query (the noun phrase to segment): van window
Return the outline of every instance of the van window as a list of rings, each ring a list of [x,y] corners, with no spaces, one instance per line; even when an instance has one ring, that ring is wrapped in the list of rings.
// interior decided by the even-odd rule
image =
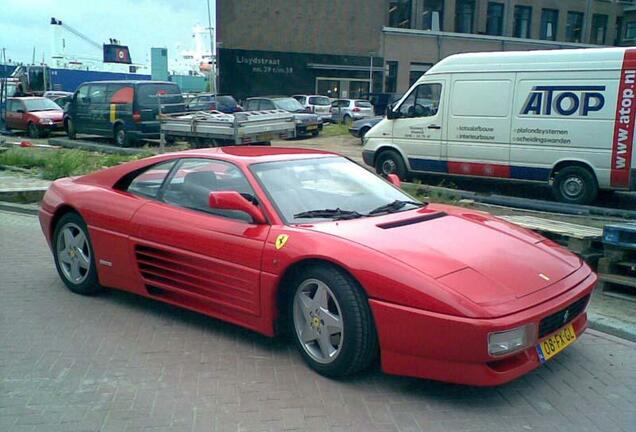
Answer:
[[[432,83],[430,84],[421,84],[416,87],[403,102],[399,108],[399,112],[405,117],[427,117],[436,115],[439,106],[442,88],[442,84],[436,83]]]
[[[92,104],[99,103],[105,103],[106,99],[106,84],[90,84],[88,91],[88,102]]]
[[[328,97],[320,96],[311,96],[313,97],[309,97],[309,104],[313,105],[324,106],[328,106],[330,105],[330,101]]]
[[[359,100],[355,101],[355,107],[367,108],[371,108],[372,106],[370,102],[368,101],[363,100]]]
[[[246,110],[249,111],[257,111],[258,109],[258,100],[248,100],[246,104]]]
[[[158,106],[158,100],[157,95],[161,95],[161,104],[180,104],[184,102],[178,86],[169,84],[157,83],[149,83],[147,84],[140,84],[137,89],[137,103],[142,107],[150,107],[154,108]]]
[[[88,104],[88,98],[87,100],[89,87],[88,85],[84,85],[79,88],[77,93],[76,102],[80,104]]]
[[[107,96],[110,103],[121,104],[132,103],[134,95],[134,90],[130,84],[120,83],[110,84],[107,87]]]
[[[507,80],[463,80],[454,82],[451,100],[451,113],[455,116],[501,117],[506,117],[510,112],[510,98],[512,83]]]

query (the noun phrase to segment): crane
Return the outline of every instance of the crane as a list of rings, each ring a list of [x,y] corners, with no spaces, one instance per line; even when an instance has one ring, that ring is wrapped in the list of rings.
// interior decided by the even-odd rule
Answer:
[[[52,25],[56,25],[60,26],[80,39],[100,50],[102,50],[102,44],[95,41],[91,39],[87,36],[72,27],[53,17],[52,16],[50,23]]]

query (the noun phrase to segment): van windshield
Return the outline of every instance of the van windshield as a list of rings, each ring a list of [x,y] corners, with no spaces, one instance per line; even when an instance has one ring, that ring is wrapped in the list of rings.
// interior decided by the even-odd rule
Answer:
[[[330,101],[328,97],[320,96],[313,96],[309,98],[309,104],[321,106],[326,106],[330,105]]]
[[[155,108],[158,104],[157,95],[161,95],[161,104],[183,104],[183,99],[178,86],[169,84],[156,84],[145,84],[139,85],[137,92],[137,98],[139,106],[144,107],[150,107]]]

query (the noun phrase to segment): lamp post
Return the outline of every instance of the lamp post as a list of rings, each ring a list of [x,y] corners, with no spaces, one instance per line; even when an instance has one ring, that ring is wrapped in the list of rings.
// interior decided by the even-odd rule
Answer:
[[[369,99],[371,96],[372,91],[373,93],[373,59],[376,54],[375,52],[369,52],[370,59],[369,78],[369,89],[368,94],[369,92]]]

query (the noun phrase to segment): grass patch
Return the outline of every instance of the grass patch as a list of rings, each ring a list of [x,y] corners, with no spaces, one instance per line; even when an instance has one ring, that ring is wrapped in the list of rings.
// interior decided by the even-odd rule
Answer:
[[[415,183],[403,183],[401,188],[407,193],[422,201],[449,204],[456,204],[461,198],[458,192],[450,190],[430,188],[421,184],[417,179]],[[448,185],[439,184],[441,185],[439,186],[448,187]]]
[[[323,129],[320,135],[325,137],[329,137],[345,135],[349,134],[348,126],[338,123],[334,124],[328,123],[323,126]]]
[[[97,152],[91,152],[75,149],[45,150],[30,148],[12,148],[0,154],[0,165],[8,165],[22,168],[31,169],[45,179],[54,180],[58,178],[85,174],[132,160],[138,159],[152,155],[151,152],[134,155],[105,154]]]

